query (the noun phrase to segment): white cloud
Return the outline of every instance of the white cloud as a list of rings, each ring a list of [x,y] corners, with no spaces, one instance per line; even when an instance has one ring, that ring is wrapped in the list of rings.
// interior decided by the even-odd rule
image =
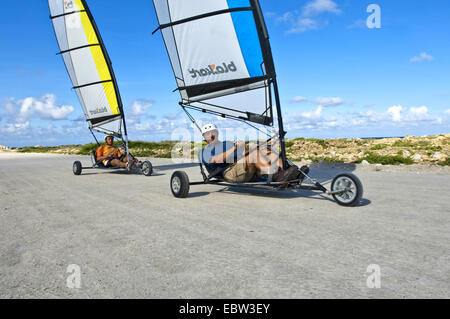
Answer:
[[[30,126],[30,122],[28,121],[25,123],[7,124],[3,127],[0,127],[0,132],[6,134],[21,134],[25,132]]]
[[[294,104],[294,103],[311,102],[318,105],[323,107],[327,107],[338,106],[344,104],[344,100],[342,98],[338,97],[320,97],[310,100],[302,96],[297,96],[295,97],[289,101],[289,103]]]
[[[312,0],[305,5],[300,11],[296,10],[288,12],[277,18],[278,23],[279,22],[287,23],[291,24],[291,28],[286,33],[300,33],[305,32],[311,30],[316,30],[326,26],[329,22],[320,18],[320,15],[327,13],[338,15],[342,13],[342,10],[339,9],[337,4],[332,0]]]
[[[300,96],[297,96],[295,97],[288,102],[292,104],[297,103],[305,102],[308,100],[304,97]]]
[[[428,120],[430,116],[429,117],[428,109],[426,106],[423,106],[419,107],[412,107],[409,112],[409,116],[410,115],[412,119],[417,120]]]
[[[139,117],[140,116],[146,115],[149,109],[153,106],[154,102],[155,101],[143,99],[139,99],[139,100],[134,101],[131,107],[131,115]]]
[[[329,12],[327,13],[341,14],[342,12],[338,7],[338,6],[334,1],[330,0],[313,0],[305,5],[303,9],[303,15],[306,16],[315,16],[324,13]]]
[[[444,114],[449,115],[450,115],[450,109],[448,109],[444,111]]]
[[[300,115],[304,118],[307,119],[317,119],[321,118],[324,107],[322,106],[318,106],[318,107],[315,111],[309,112],[304,112]]]
[[[347,27],[349,29],[363,29],[367,28],[367,21],[362,19],[358,19],[360,20],[357,20],[352,24]]]
[[[342,98],[338,97],[319,97],[313,100],[313,102],[317,104],[325,107],[338,106],[343,104],[344,102]]]
[[[428,106],[413,107],[409,108],[399,105],[390,106],[386,111],[382,112],[369,111],[363,112],[354,112],[346,114],[345,117],[340,116],[339,118],[331,117],[326,115],[326,107],[319,105],[317,109],[299,114],[294,114],[286,117],[286,126],[288,130],[322,130],[338,128],[343,129],[370,129],[376,131],[389,127],[400,128],[425,127],[425,126],[432,127],[443,124],[445,120],[430,114]]]
[[[14,121],[18,123],[24,123],[33,118],[38,118],[46,120],[66,120],[70,114],[74,112],[74,106],[56,106],[56,96],[52,94],[47,94],[40,98],[33,97],[29,97],[22,100],[16,100],[12,98],[8,100],[5,106],[10,115],[14,117]]]
[[[396,105],[389,108],[386,113],[391,120],[396,123],[418,123],[430,121],[434,121],[440,124],[441,119],[437,117],[431,115],[427,106],[423,106],[417,107],[406,108],[400,105]]]
[[[163,133],[168,134],[172,133],[173,130],[177,128],[185,128],[189,125],[186,119],[178,117],[179,113],[178,113],[171,116],[167,116],[163,118],[156,119],[155,117],[152,121],[139,122],[133,123],[130,129],[132,131],[134,130],[140,134],[145,133],[156,133],[161,134]]]
[[[433,61],[434,59],[434,57],[425,52],[424,52],[417,56],[416,56],[410,59],[410,62],[417,63],[425,61]]]
[[[319,26],[317,21],[309,18],[304,18],[300,17],[293,23],[293,27],[286,33],[300,33],[305,32],[311,30],[316,30],[320,27]]]
[[[277,22],[292,22],[299,13],[297,10],[292,11],[288,12],[287,12],[282,15],[283,16],[278,16],[276,19]]]
[[[402,116],[403,106],[397,105],[398,106],[393,106],[388,109],[387,112],[387,113],[391,118],[394,122],[399,122],[402,120]]]
[[[14,98],[10,98],[6,100],[4,104],[5,108],[6,109],[8,113],[12,114],[14,113],[16,109],[16,105],[15,100]]]

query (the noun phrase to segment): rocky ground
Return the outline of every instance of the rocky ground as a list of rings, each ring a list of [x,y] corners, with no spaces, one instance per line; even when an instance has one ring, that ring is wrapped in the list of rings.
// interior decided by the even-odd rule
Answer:
[[[434,164],[449,165],[450,149],[450,134],[445,135],[422,137],[414,137],[410,136],[403,138],[369,139],[334,139],[330,140],[304,139],[300,138],[287,141],[287,148],[289,157],[296,161],[319,162],[356,163],[393,165]]]

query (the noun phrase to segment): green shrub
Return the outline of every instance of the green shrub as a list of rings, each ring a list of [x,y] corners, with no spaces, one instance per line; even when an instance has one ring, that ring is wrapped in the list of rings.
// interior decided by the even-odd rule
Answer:
[[[440,146],[429,146],[425,147],[420,147],[419,149],[427,151],[438,152],[442,151],[444,149]]]
[[[378,144],[373,146],[372,146],[371,150],[382,150],[388,148],[388,145],[386,144]]]
[[[84,145],[83,145],[78,152],[79,155],[90,155],[91,152],[94,151],[98,148],[98,144],[92,143]]]
[[[411,148],[418,150],[430,151],[437,152],[441,151],[444,149],[440,146],[434,146],[428,141],[419,141],[416,143],[411,142],[407,141],[398,141],[393,144],[394,147]]]
[[[418,146],[419,145],[408,141],[396,141],[393,145],[393,147],[402,147],[404,148],[413,147],[413,148]]]
[[[179,142],[174,142],[164,141],[159,143],[153,142],[152,142],[132,141],[134,142],[129,142],[129,148],[132,149],[153,150],[160,150],[173,149],[171,148]]]
[[[166,153],[160,154],[155,155],[156,158],[170,159],[172,158],[172,154],[171,151]]]
[[[439,165],[444,166],[450,166],[450,157],[446,157],[448,158],[444,161],[440,163],[439,164]]]
[[[17,152],[22,153],[50,153],[55,152],[62,149],[67,148],[75,148],[80,146],[78,145],[62,145],[64,146],[50,147],[25,147],[17,149]]]
[[[337,159],[328,157],[312,157],[309,159],[315,163],[319,163],[317,162],[323,161],[327,163],[344,163],[344,161],[342,160]]]
[[[308,141],[314,142],[324,148],[325,148],[329,147],[329,143],[323,140],[315,139],[309,139]]]
[[[296,144],[292,141],[287,141],[285,142],[286,148],[290,148]]]
[[[396,155],[398,156],[386,156],[380,155],[373,153],[368,153],[364,158],[359,161],[359,163],[365,160],[371,164],[393,165],[399,165],[401,164],[410,165],[414,164],[414,161],[410,158],[406,158],[402,156]]]

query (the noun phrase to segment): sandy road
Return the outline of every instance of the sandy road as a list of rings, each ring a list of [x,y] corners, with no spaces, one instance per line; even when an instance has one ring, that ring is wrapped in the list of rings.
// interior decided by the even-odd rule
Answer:
[[[0,297],[7,298],[326,298],[450,298],[450,170],[444,169],[411,171],[393,169],[376,172],[371,168],[358,167],[355,172],[363,182],[366,191],[362,205],[355,208],[342,208],[326,198],[308,191],[298,193],[250,192],[207,186],[192,187],[190,197],[185,200],[174,199],[169,190],[169,178],[177,166],[166,160],[153,160],[157,175],[152,177],[116,172],[110,173],[88,171],[78,178],[71,173],[72,162],[77,158],[88,164],[88,157],[45,155],[23,155],[0,152]],[[67,266],[77,264],[81,270],[81,289],[69,289],[66,284]],[[366,268],[372,264],[380,265],[381,272],[381,289],[368,289]],[[332,169],[322,170],[313,169],[312,174],[326,181],[338,172]],[[197,166],[184,168],[193,180],[200,178]]]

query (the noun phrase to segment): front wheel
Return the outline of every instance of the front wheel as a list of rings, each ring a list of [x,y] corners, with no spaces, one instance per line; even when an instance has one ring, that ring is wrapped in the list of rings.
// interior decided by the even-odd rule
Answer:
[[[73,171],[74,175],[78,176],[81,175],[82,171],[82,166],[81,162],[77,161],[75,163],[74,161],[73,167]]]
[[[361,182],[358,177],[352,174],[340,174],[334,178],[331,186],[331,190],[334,194],[332,195],[335,200],[339,205],[347,207],[353,207],[359,204],[363,195],[363,187]],[[334,193],[338,191],[342,191],[343,192]]]
[[[153,167],[150,161],[146,161],[144,162],[143,162],[141,171],[144,175],[145,176],[151,176],[153,173]]]
[[[171,190],[173,195],[177,198],[186,198],[188,195],[190,187],[189,179],[187,174],[186,173],[181,171],[177,171],[172,175],[171,180]]]

